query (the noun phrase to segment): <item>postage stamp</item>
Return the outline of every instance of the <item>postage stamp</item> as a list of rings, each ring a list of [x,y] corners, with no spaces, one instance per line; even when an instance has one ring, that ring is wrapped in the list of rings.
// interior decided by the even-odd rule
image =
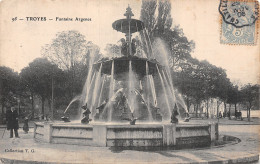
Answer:
[[[221,20],[221,30],[220,43],[225,44],[251,45],[255,45],[257,40],[258,32],[257,34],[258,26],[259,8],[259,4],[260,3],[255,0],[220,0],[219,11],[222,17]]]
[[[248,45],[255,45],[257,40],[257,31],[256,24],[252,24],[251,26],[246,26],[239,28],[236,27],[223,21],[222,20],[221,27],[221,32],[220,43],[225,44],[229,44]]]

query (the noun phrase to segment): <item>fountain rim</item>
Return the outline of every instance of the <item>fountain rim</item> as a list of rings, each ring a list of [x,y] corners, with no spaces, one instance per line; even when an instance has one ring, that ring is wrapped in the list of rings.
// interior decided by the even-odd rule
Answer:
[[[107,127],[109,128],[113,127],[118,128],[123,128],[121,127],[128,128],[149,128],[153,127],[154,128],[158,128],[167,125],[175,125],[178,129],[179,127],[183,128],[200,127],[207,127],[214,123],[191,123],[181,122],[177,124],[176,123],[164,122],[139,122],[134,125],[134,126],[129,124],[128,122],[108,122],[110,123],[104,122],[95,122],[87,124],[83,124],[78,122],[69,122],[57,121],[53,122],[51,121],[48,121],[44,122],[33,122],[38,125],[43,126],[46,124],[50,124],[55,127],[71,127],[86,128],[90,128],[90,127],[102,125]]]
[[[123,33],[129,33],[129,30],[129,29],[125,31],[123,30],[122,30],[123,25],[122,24],[126,22],[128,22],[131,27],[129,28],[134,27],[135,27],[137,28],[132,31],[130,31],[130,33],[133,33],[138,32],[143,30],[145,26],[143,22],[142,21],[137,19],[132,19],[132,18],[130,19],[121,19],[117,20],[114,22],[113,22],[112,26],[114,30],[119,31]],[[132,21],[133,22],[135,22],[135,26],[131,26]],[[120,27],[122,28],[120,29],[117,28],[117,27],[118,25],[122,25]],[[140,25],[141,26],[140,28],[136,27]]]

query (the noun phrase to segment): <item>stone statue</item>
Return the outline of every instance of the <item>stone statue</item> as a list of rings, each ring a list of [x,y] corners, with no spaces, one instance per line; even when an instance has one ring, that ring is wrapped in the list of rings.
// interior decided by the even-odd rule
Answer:
[[[105,107],[108,102],[108,99],[105,99],[105,100],[100,106],[95,109],[98,109],[99,110],[99,114],[103,113],[103,111]]]
[[[91,113],[88,107],[87,106],[87,102],[86,105],[85,105],[81,107],[84,111],[83,112],[83,118],[81,119],[81,123],[88,124],[92,119],[89,118],[89,116]]]
[[[121,54],[125,56],[127,56],[134,55],[136,52],[136,39],[132,39],[132,42],[127,43],[129,42],[125,42],[127,41],[123,38],[119,41],[121,41]],[[130,47],[129,47],[130,45],[128,44],[131,44],[131,54],[130,51]]]
[[[185,117],[184,122],[189,122],[190,118],[189,113],[185,113]]]
[[[178,118],[177,117],[179,114],[177,110],[178,109],[176,105],[176,103],[172,112],[171,119],[171,123],[178,123]]]
[[[125,56],[127,56],[128,50],[128,46],[124,38],[123,38],[119,41],[121,41],[121,54]]]
[[[132,51],[132,55],[134,55],[136,52],[136,39],[132,39],[131,47]]]
[[[130,118],[122,118],[122,120],[125,120],[130,121],[130,125],[135,125],[135,123],[138,118],[135,118],[133,114],[134,113],[132,113]]]
[[[69,117],[63,116],[60,118],[65,122],[70,122]]]

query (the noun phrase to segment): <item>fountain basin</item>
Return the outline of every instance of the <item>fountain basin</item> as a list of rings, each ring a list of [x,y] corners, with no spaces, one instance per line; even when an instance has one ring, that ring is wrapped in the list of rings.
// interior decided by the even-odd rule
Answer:
[[[102,63],[102,68],[101,73],[104,74],[111,75],[112,64],[114,61],[114,75],[116,80],[126,80],[124,79],[126,78],[122,77],[125,73],[128,76],[127,72],[129,72],[129,63],[131,60],[132,64],[132,68],[133,70],[136,74],[139,79],[141,79],[146,75],[154,75],[158,72],[157,69],[158,66],[159,70],[163,70],[165,68],[161,65],[154,59],[141,58],[134,56],[128,56],[130,57],[122,56],[124,57],[120,57],[109,59],[102,59],[98,62],[93,65],[93,68],[98,72]],[[146,72],[147,67],[146,69],[146,62],[148,65],[148,72]]]
[[[218,139],[218,124],[158,124],[160,123],[147,124],[143,123],[132,126],[128,124],[109,124],[97,123],[85,125],[80,124],[66,123],[55,123],[51,122],[39,123],[36,122],[34,125],[34,139],[37,141],[50,143],[63,144],[85,145],[88,146],[116,147],[160,147],[193,145],[194,146],[205,146],[209,145],[217,139]]]

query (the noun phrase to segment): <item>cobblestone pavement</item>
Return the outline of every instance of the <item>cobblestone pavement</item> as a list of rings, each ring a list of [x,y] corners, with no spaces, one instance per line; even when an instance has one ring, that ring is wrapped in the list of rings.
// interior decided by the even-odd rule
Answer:
[[[240,143],[223,147],[216,147],[209,149],[198,149],[176,150],[154,151],[145,151],[127,150],[115,151],[110,148],[82,146],[58,144],[37,143],[33,139],[33,129],[31,129],[27,135],[23,133],[22,129],[19,130],[20,138],[9,138],[9,131],[4,132],[3,127],[0,131],[1,138],[0,143],[0,158],[3,163],[28,163],[29,160],[32,163],[40,163],[44,161],[50,163],[52,162],[57,163],[127,163],[238,163],[247,163],[248,160],[258,159],[259,145],[259,141],[258,134],[260,134],[260,125],[220,125],[219,130],[221,135],[228,135],[237,137],[241,139]],[[18,152],[10,152],[11,149]]]

